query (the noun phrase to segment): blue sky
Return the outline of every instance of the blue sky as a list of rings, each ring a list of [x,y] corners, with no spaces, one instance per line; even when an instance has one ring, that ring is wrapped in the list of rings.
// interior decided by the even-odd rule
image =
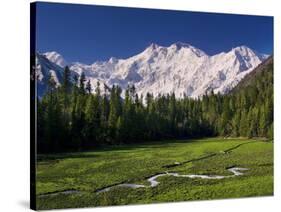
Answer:
[[[98,60],[106,60],[113,56],[119,58],[126,58],[136,54],[144,50],[149,44],[154,43],[165,46],[168,46],[176,42],[183,42],[188,43],[202,50],[211,55],[218,53],[222,51],[227,51],[234,47],[241,45],[245,45],[261,53],[273,54],[273,17],[257,16],[233,15],[210,13],[204,13],[180,11],[158,10],[97,6],[89,5],[46,3],[41,2],[37,4],[37,20],[36,39],[37,49],[39,52],[56,51],[63,55],[66,60],[70,62],[77,61],[90,64]]]

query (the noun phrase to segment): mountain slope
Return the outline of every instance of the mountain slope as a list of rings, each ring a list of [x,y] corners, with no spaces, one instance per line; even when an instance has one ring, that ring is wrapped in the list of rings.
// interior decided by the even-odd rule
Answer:
[[[231,93],[234,93],[246,88],[253,85],[257,79],[262,78],[266,78],[263,76],[267,75],[271,75],[271,79],[269,83],[272,83],[273,85],[273,57],[271,56],[264,61],[260,64],[251,72],[244,77],[237,85],[237,86],[232,89]]]
[[[236,126],[236,130],[241,135],[245,135],[251,137],[262,137],[273,138],[274,112],[274,91],[273,68],[274,64],[273,57],[269,57],[268,59],[261,64],[244,78],[239,83],[231,92],[227,97],[234,99],[234,101],[239,103],[238,108],[237,105],[235,111],[240,111],[233,119],[232,123],[237,122]],[[239,128],[241,130],[237,130]]]
[[[63,68],[67,65],[67,63],[62,56],[63,55],[61,55],[58,53],[54,51],[52,52],[47,52],[43,54],[47,59],[54,63]]]
[[[61,81],[63,76],[63,68],[52,62],[45,57],[45,56],[38,53],[36,55],[36,65],[37,85],[37,95],[41,97],[45,92],[47,88],[47,85],[49,77],[52,76],[57,84],[60,84]]]
[[[146,48],[143,52],[129,58],[125,59],[110,58],[108,61],[96,62],[90,65],[79,63],[69,64],[71,72],[78,74],[85,73],[87,79],[95,87],[97,80],[110,86],[115,84],[119,85],[122,89],[126,89],[128,85],[134,84],[139,95],[149,92],[155,95],[159,94],[175,93],[176,97],[181,97],[185,95],[192,97],[197,97],[212,90],[216,93],[228,93],[235,85],[263,61],[265,60],[267,56],[256,52],[245,46],[237,47],[228,52],[224,52],[211,56],[208,55],[203,51],[188,44],[179,42],[167,47],[160,46],[156,44],[152,44]],[[51,62],[60,68],[66,63],[62,56],[55,52],[45,53],[43,57]],[[58,69],[58,74],[62,71]],[[40,62],[45,61],[37,60]]]

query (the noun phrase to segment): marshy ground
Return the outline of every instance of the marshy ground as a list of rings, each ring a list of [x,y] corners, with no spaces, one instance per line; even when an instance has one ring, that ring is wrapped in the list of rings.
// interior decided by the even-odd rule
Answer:
[[[197,200],[231,198],[273,195],[273,142],[257,140],[211,138],[194,140],[166,141],[144,144],[117,146],[100,149],[90,152],[47,155],[40,155],[37,165],[37,182],[36,187],[37,191],[37,209],[67,208],[99,206],[137,204]],[[151,186],[151,181],[148,180],[157,175],[157,186]],[[235,173],[235,168],[244,168],[237,176]],[[121,184],[138,186],[119,186]],[[103,192],[98,192],[107,188],[111,188]]]

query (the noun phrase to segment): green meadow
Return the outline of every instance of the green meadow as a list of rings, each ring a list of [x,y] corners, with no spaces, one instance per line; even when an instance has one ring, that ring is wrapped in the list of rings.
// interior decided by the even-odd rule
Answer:
[[[233,139],[212,138],[208,139],[163,141],[146,144],[125,145],[102,148],[88,152],[46,155],[39,155],[36,167],[36,193],[37,209],[72,208],[80,207],[103,206],[169,202],[181,201],[247,197],[258,196],[268,196],[273,195],[273,141],[266,141],[250,139]],[[156,179],[160,183],[154,187],[150,187],[147,178],[156,174],[168,172],[175,172],[181,174],[212,175],[229,176],[233,174],[227,170],[231,167],[239,167],[249,169],[242,171],[243,175],[219,179],[209,179],[162,176]],[[97,193],[98,190],[121,183],[132,183],[146,185],[141,188],[115,187],[106,192]]]

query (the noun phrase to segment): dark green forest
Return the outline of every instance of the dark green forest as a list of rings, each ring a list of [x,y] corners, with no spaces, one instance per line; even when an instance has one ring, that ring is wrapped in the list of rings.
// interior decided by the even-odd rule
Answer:
[[[216,94],[211,92],[197,99],[186,97],[177,100],[174,94],[154,96],[148,92],[145,96],[138,96],[134,86],[130,86],[126,89],[124,98],[121,97],[122,90],[119,86],[108,87],[98,83],[94,88],[86,79],[83,73],[80,78],[76,77],[72,78],[69,68],[65,67],[62,84],[58,87],[53,78],[49,76],[47,93],[37,101],[37,147],[39,153],[48,153],[70,151],[81,151],[95,148],[100,146],[144,142],[167,139],[174,139],[218,136],[229,137],[260,137],[273,138],[273,60],[261,70],[247,77],[247,83],[241,81],[235,89],[226,95]]]

